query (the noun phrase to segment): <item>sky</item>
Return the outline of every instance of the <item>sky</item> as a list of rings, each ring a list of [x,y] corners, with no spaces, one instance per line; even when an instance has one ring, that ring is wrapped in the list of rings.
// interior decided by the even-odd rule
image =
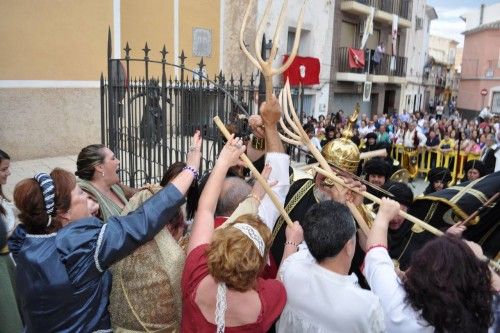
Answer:
[[[431,22],[430,32],[431,34],[454,39],[460,43],[459,47],[463,45],[464,36],[461,34],[465,29],[465,23],[459,16],[471,10],[479,9],[481,3],[488,5],[500,2],[500,0],[427,0],[427,4],[434,7],[438,15],[438,19]]]

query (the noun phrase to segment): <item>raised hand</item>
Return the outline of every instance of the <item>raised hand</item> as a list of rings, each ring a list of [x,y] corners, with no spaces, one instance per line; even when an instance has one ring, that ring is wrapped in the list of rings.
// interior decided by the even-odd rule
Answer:
[[[399,214],[400,207],[399,203],[393,200],[383,197],[385,198],[382,198],[380,206],[378,212],[377,217],[380,217],[380,220],[387,224]]]
[[[286,239],[287,241],[296,244],[300,244],[304,240],[303,231],[302,227],[301,226],[298,221],[295,221],[292,226],[288,225],[287,226],[285,231]]]
[[[189,151],[187,155],[186,164],[197,170],[199,169],[201,157],[202,156],[201,152],[202,140],[201,133],[198,129],[193,136],[192,139],[192,144],[189,149]]]
[[[356,206],[361,205],[363,202],[363,195],[356,193],[353,189],[359,192],[363,192],[366,191],[366,186],[359,181],[357,181],[349,177],[341,177],[344,181],[347,186],[351,190],[346,193],[346,201],[353,203]]]
[[[265,196],[266,192],[265,190],[260,183],[260,182],[256,181],[253,187],[251,194],[256,197],[260,199],[260,200]],[[267,181],[269,180],[270,172],[271,174],[272,169],[271,165],[267,164],[266,164],[261,174],[263,178]],[[277,181],[274,181],[270,183],[268,181],[268,183],[271,187],[277,184]]]
[[[265,138],[265,134],[263,126],[263,121],[261,116],[257,115],[253,115],[249,117],[249,125],[254,135],[259,138]]]
[[[235,138],[233,133],[232,134],[219,155],[217,163],[221,163],[228,168],[237,165],[243,165],[243,161],[240,160],[240,155],[244,153],[247,147],[243,144],[242,138]]]
[[[281,117],[281,107],[276,97],[273,95],[271,98],[270,102],[263,102],[260,107],[260,113],[264,126],[275,126],[278,122]]]

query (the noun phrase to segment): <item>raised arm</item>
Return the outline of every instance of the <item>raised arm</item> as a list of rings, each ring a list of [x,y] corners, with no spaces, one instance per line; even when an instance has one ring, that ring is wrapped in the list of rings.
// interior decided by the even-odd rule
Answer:
[[[104,226],[100,230],[95,251],[95,260],[97,268],[102,272],[103,270],[130,253],[136,248],[152,239],[171,219],[185,200],[185,196],[192,182],[197,176],[201,155],[201,137],[198,130],[193,138],[193,145],[190,149],[187,159],[187,167],[167,186],[132,213],[126,216],[120,217],[111,217]]]
[[[240,138],[236,138],[232,135],[222,150],[212,171],[201,195],[199,201],[192,232],[190,238],[188,249],[188,253],[198,246],[210,242],[211,240],[214,228],[214,216],[221,189],[228,170],[232,166],[236,165],[243,162],[238,157],[245,152],[245,147]]]
[[[278,122],[281,117],[281,108],[279,103],[274,94],[269,102],[264,102],[261,104],[260,111],[265,131],[265,135],[267,152],[271,152],[284,153],[285,151],[283,144],[279,136],[277,125]]]
[[[389,223],[392,219],[398,215],[400,206],[397,202],[387,198],[382,198],[382,201],[380,207],[368,236],[366,244],[367,249],[369,249],[377,246],[381,246],[387,248],[387,232]]]
[[[272,171],[269,179],[278,181],[272,189],[283,205],[290,187],[289,173],[290,159],[285,152],[283,144],[279,136],[277,125],[281,116],[281,108],[277,99],[273,95],[271,101],[262,103],[260,111],[265,131],[267,149],[266,160],[266,164],[272,165]],[[259,208],[259,215],[266,225],[272,230],[277,219],[280,213],[267,194],[263,199]]]

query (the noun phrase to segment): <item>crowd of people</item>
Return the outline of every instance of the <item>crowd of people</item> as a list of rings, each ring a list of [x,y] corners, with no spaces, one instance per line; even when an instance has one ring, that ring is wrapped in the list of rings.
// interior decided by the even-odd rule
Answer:
[[[453,151],[471,155],[476,162],[474,164],[476,172],[481,176],[500,170],[500,160],[495,155],[500,145],[500,122],[499,115],[494,116],[486,106],[476,119],[463,119],[458,111],[452,112],[449,117],[423,112],[417,112],[410,114],[405,110],[400,114],[389,115],[385,114],[369,117],[363,113],[354,128],[354,135],[352,139],[359,146],[362,151],[370,151],[385,148],[389,151],[396,145],[401,146],[408,150],[435,152],[439,152],[444,155]],[[304,126],[314,144],[320,149],[333,139],[340,138],[348,120],[340,109],[335,115],[321,116],[317,119],[309,117],[304,121]],[[468,180],[467,173],[470,169],[472,162],[465,166],[464,180]],[[432,157],[430,168],[436,167],[435,157]],[[449,163],[448,167],[451,171],[453,164]],[[407,169],[409,163],[405,163]]]
[[[401,217],[401,210],[412,212],[413,191],[406,184],[368,177],[368,181],[379,184],[393,199],[383,198],[367,232],[360,227],[355,210],[364,206],[362,193],[368,186],[349,175],[343,175],[344,186],[330,184],[323,175],[296,180],[278,130],[281,109],[276,97],[260,106],[260,115],[249,120],[254,136],[245,142],[234,133],[227,139],[210,173],[200,179],[199,168],[202,155],[202,138],[199,131],[194,134],[185,162],[177,162],[168,167],[161,182],[136,189],[121,184],[117,173],[120,163],[111,150],[103,145],[91,145],[83,148],[78,156],[75,175],[58,167],[48,173],[39,173],[16,184],[12,199],[1,191],[10,174],[10,156],[0,149],[0,233],[1,265],[0,332],[341,332],[492,332],[500,330],[499,305],[500,276],[489,268],[481,246],[465,237],[466,227],[453,225],[444,236],[437,237],[415,230],[413,223]],[[361,118],[357,130],[359,143],[375,134],[377,144],[405,143],[407,131],[417,131],[423,147],[433,131],[453,149],[450,139],[456,129],[472,142],[499,133],[498,122],[490,120],[478,124],[457,119],[434,120],[404,113],[397,117]],[[332,118],[309,121],[305,128],[321,150],[329,140],[339,137],[339,132],[348,122],[340,111]],[[244,152],[252,160],[294,223],[287,223],[263,185],[249,180],[241,156]],[[498,180],[498,172],[481,178],[486,182]]]

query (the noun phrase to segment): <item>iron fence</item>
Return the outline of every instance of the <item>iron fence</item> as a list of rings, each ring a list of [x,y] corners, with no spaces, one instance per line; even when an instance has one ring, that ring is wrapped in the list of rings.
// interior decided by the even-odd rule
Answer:
[[[109,32],[108,37],[108,76],[101,75],[101,133],[102,143],[110,148],[121,162],[120,171],[121,182],[133,187],[141,186],[145,183],[158,182],[168,166],[175,162],[185,160],[190,144],[190,139],[195,130],[200,129],[203,138],[201,174],[212,168],[223,144],[222,137],[213,122],[213,117],[219,116],[225,124],[231,125],[240,136],[248,136],[250,132],[248,126],[248,116],[256,113],[260,93],[266,91],[256,84],[256,79],[252,74],[245,83],[242,74],[237,78],[227,77],[221,73],[210,79],[203,75],[203,58],[198,62],[198,71],[192,71],[185,67],[187,57],[183,53],[178,57],[179,65],[170,63],[165,59],[168,53],[164,46],[159,61],[152,60],[149,56],[150,49],[145,45],[142,58],[133,58],[128,43],[125,49],[125,58],[113,59],[111,53],[111,37]],[[137,78],[132,78],[131,63],[140,63],[142,68]],[[167,78],[167,67],[175,67],[179,69],[179,77]],[[299,161],[303,153],[291,147],[287,147],[293,158]],[[153,77],[149,74],[154,66],[160,66],[161,77]]]

